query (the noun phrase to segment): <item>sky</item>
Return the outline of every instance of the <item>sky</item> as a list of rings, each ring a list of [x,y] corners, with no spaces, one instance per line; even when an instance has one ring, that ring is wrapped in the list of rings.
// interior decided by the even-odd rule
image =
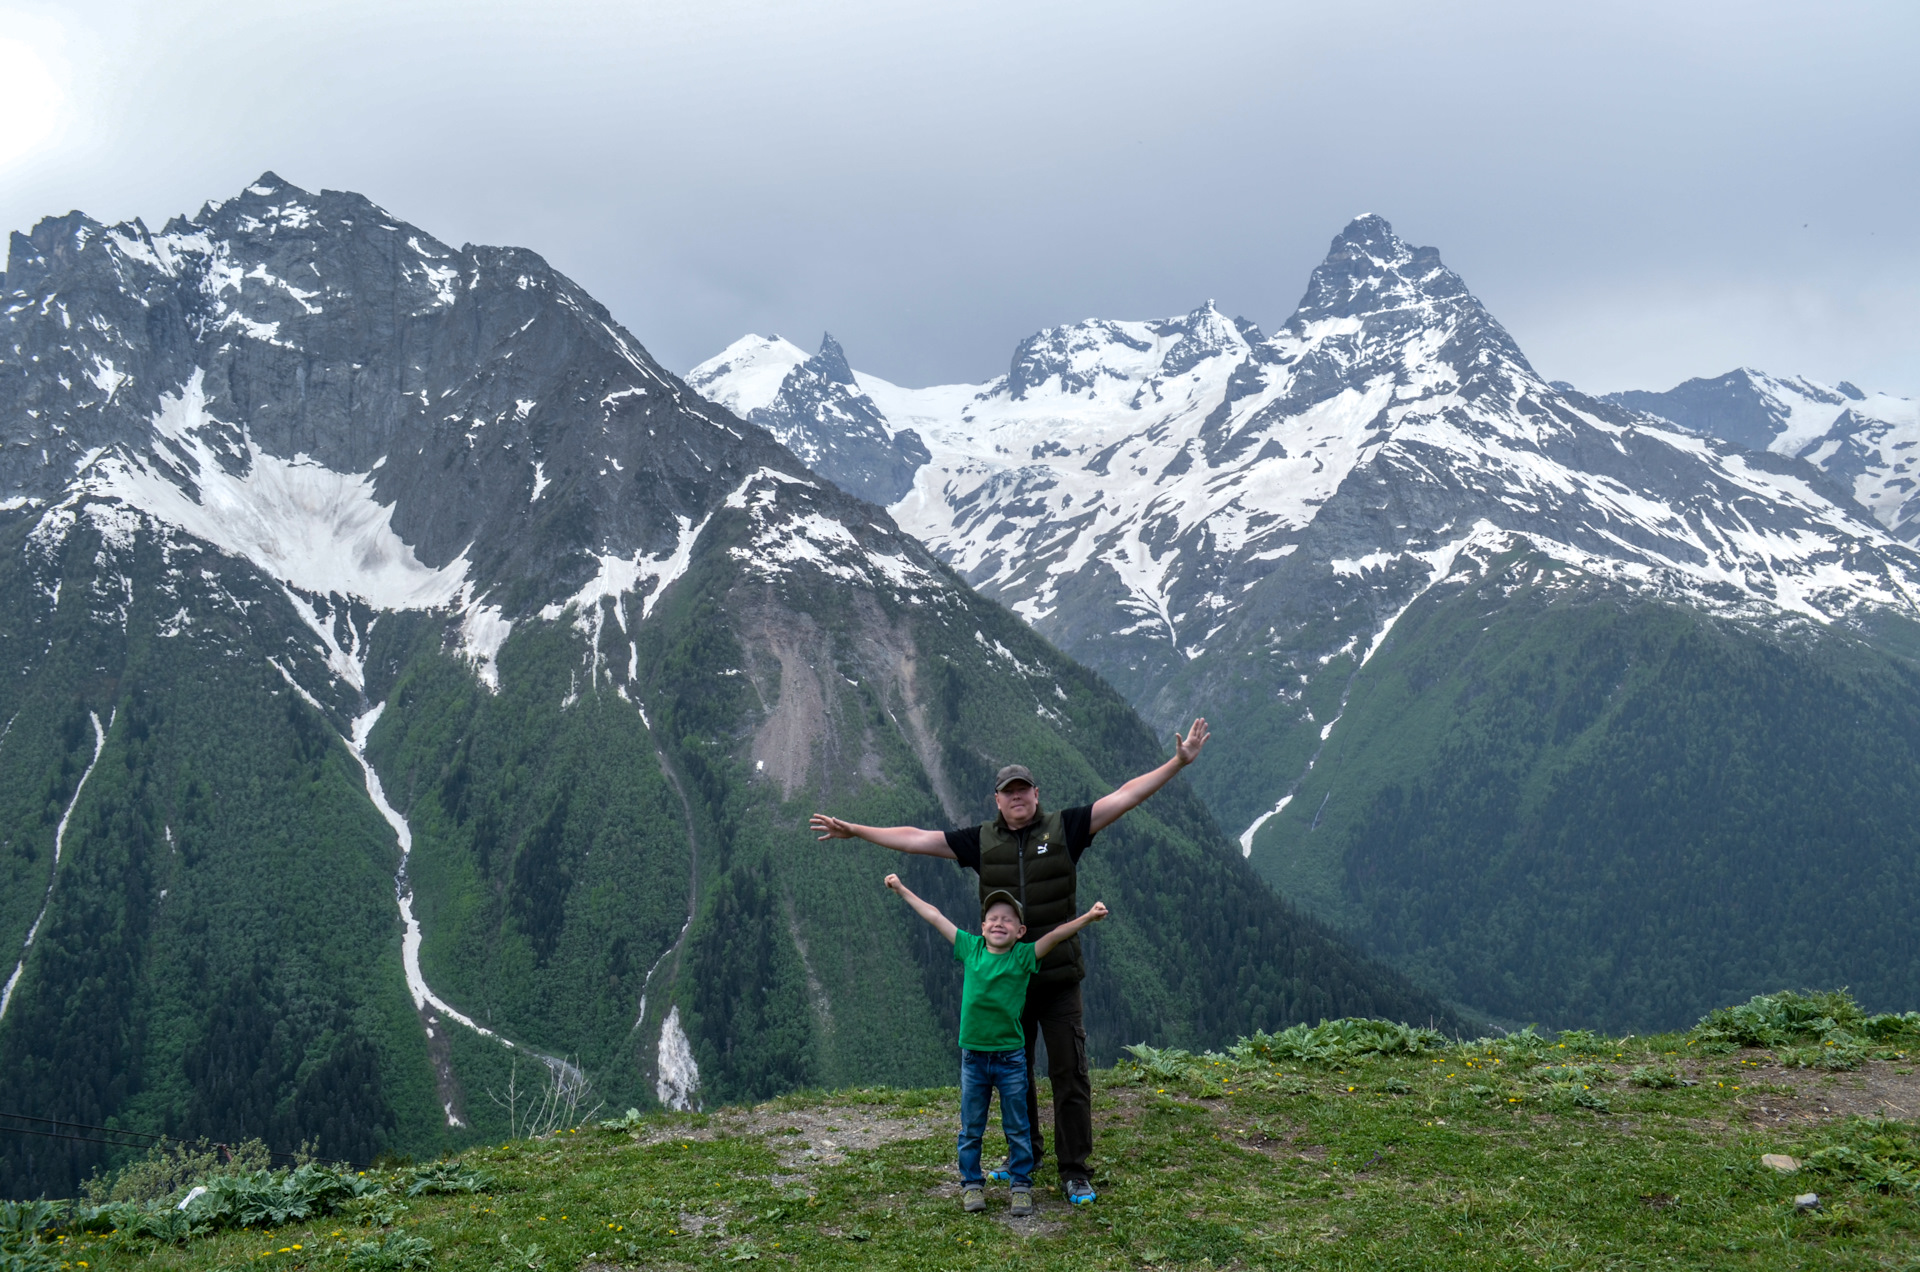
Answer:
[[[1594,392],[1657,387],[1743,365],[1920,396],[1920,4],[1612,0],[1606,5],[1249,0],[880,3],[873,0],[661,0],[417,3],[400,0],[0,0],[0,229],[79,209],[105,222],[188,213],[270,171],[306,189],[354,189],[443,240],[532,247],[594,294],[671,369],[684,371],[749,331],[812,345],[830,329],[860,369],[911,386],[999,375],[1020,338],[1053,323],[1182,314],[1208,299],[1271,330],[1287,318],[1330,240],[1354,214],[1380,213],[1411,243],[1435,245],[1544,373]]]

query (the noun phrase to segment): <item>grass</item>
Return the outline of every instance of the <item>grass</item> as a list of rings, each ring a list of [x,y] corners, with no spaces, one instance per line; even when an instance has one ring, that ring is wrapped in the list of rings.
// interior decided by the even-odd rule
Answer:
[[[427,1268],[442,1269],[709,1268],[732,1262],[852,1268],[1687,1268],[1920,1268],[1920,1125],[1883,1114],[1920,1093],[1910,1051],[1889,1045],[1843,1069],[1795,1067],[1791,1036],[1776,1050],[1733,1046],[1708,1032],[1616,1041],[1584,1033],[1447,1044],[1408,1030],[1393,1053],[1299,1060],[1285,1053],[1329,1053],[1337,1031],[1249,1040],[1225,1055],[1151,1051],[1095,1076],[1097,1203],[1071,1209],[1044,1168],[1036,1216],[1010,1220],[1002,1187],[982,1217],[961,1212],[952,1158],[956,1089],[847,1091],[789,1096],[751,1109],[641,1116],[463,1154],[464,1179],[485,1181],[480,1193],[420,1191],[448,1170],[390,1172],[385,1193],[352,1200],[322,1221],[214,1233],[182,1243],[68,1231],[54,1268]],[[1787,1153],[1808,1164],[1791,1176],[1760,1165],[1761,1153]],[[1797,1209],[1796,1194],[1818,1193],[1818,1209]]]

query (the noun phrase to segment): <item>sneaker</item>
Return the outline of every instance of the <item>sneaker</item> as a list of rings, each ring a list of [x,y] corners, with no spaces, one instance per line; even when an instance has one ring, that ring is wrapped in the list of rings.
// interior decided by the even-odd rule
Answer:
[[[1004,1168],[986,1172],[986,1180],[997,1183],[1008,1183],[1011,1178],[1010,1172]]]
[[[1015,1217],[1024,1217],[1032,1215],[1033,1211],[1032,1195],[1030,1189],[1017,1187],[1012,1190],[1010,1195],[1011,1199],[1010,1216]]]
[[[1073,1205],[1084,1205],[1095,1201],[1097,1194],[1088,1180],[1081,1179],[1068,1180],[1065,1187],[1066,1199]]]
[[[963,1209],[969,1213],[977,1213],[985,1210],[987,1206],[983,1186],[967,1186],[963,1191]]]

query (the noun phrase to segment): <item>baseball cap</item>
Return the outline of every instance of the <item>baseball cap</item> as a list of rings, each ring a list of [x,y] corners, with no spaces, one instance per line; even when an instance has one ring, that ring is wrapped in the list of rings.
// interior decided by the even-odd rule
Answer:
[[[981,908],[982,919],[993,905],[1005,902],[1013,908],[1018,920],[1024,924],[1024,910],[1017,898],[1009,891],[1003,889],[990,892],[982,899]]]
[[[1037,786],[1030,771],[1026,766],[1018,764],[1009,764],[999,770],[995,782],[995,792],[1003,791],[1011,782],[1023,781],[1032,786]]]

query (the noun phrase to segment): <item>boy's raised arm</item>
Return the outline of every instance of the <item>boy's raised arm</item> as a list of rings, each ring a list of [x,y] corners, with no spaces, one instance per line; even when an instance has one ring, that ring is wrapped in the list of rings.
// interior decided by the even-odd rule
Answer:
[[[884,879],[885,886],[899,894],[919,915],[937,929],[950,945],[956,940],[957,927],[941,911],[912,892],[899,878],[897,874],[890,874]]]
[[[1061,942],[1072,936],[1089,924],[1105,919],[1110,914],[1103,902],[1096,902],[1088,912],[1054,928],[1033,942],[1036,959],[1043,958]]]

